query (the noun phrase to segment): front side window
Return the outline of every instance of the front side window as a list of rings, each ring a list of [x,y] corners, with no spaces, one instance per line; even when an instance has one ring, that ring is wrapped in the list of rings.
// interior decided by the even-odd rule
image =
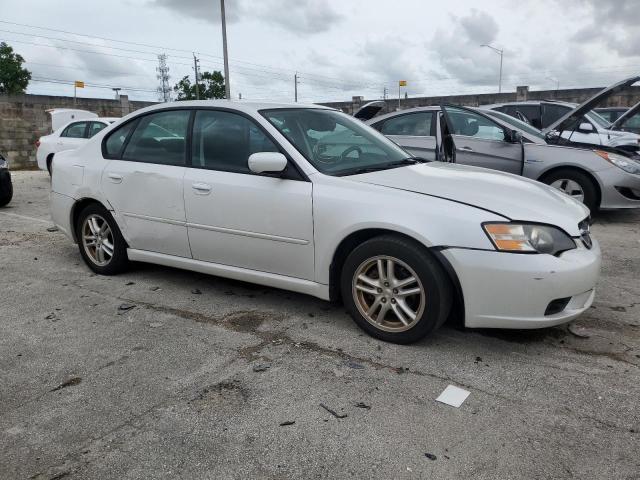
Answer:
[[[343,113],[331,110],[307,108],[293,109],[284,109],[262,110],[261,114],[284,135],[295,148],[319,171],[331,175],[348,175],[368,170],[392,168],[410,156],[404,150],[379,133],[364,124],[360,121]]]
[[[202,168],[240,173],[251,173],[248,167],[248,158],[251,154],[261,152],[279,152],[278,148],[254,122],[241,115],[224,111],[206,110],[201,110],[196,112],[193,129],[191,166]]]
[[[86,138],[85,135],[86,130],[87,122],[77,122],[72,124],[71,124],[61,133],[61,137],[72,138]]]
[[[542,140],[546,139],[545,138],[541,131],[530,125],[512,116],[502,112],[493,110],[488,110],[486,113],[491,116],[495,117],[510,125]]]
[[[542,122],[545,126],[549,126],[568,113],[572,109],[564,105],[546,104],[542,104]]]
[[[505,140],[504,128],[487,118],[474,112],[453,107],[446,107],[446,111],[453,130],[453,134],[487,140],[496,140],[501,141]]]
[[[108,126],[103,123],[99,122],[91,122],[90,124],[88,138],[90,138]]]
[[[432,132],[433,112],[420,112],[418,113],[400,115],[384,121],[380,130],[384,135],[426,136],[433,136]]]
[[[123,153],[123,159],[134,161],[172,165],[185,165],[186,140],[190,114],[190,110],[170,110],[151,114],[141,117]]]

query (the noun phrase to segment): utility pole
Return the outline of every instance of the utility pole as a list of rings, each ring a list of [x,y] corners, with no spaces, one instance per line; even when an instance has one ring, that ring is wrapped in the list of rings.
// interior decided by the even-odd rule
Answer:
[[[481,47],[485,47],[489,48],[495,52],[500,55],[500,60],[499,81],[499,92],[497,93],[501,93],[502,78],[503,62],[503,57],[504,51],[503,49],[499,49],[487,44],[482,44]]]
[[[383,100],[386,101],[387,97],[387,89],[386,85],[383,89]]]
[[[160,85],[157,89],[159,96],[159,101],[167,102],[171,100],[171,90],[169,84],[169,68],[167,65],[167,54],[159,54],[158,57],[159,66],[156,68],[157,74],[157,79],[160,80]]]
[[[119,100],[120,96],[119,91],[120,93],[121,88],[119,87],[115,87],[111,89],[115,92],[115,99],[118,100]]]
[[[222,35],[223,37],[223,55],[224,59],[225,81],[225,98],[230,101],[230,80],[228,60],[227,41],[226,27],[225,8],[224,0],[220,0],[221,12]]]
[[[198,65],[199,61],[195,55],[195,53],[193,53],[194,62],[195,82],[195,89],[196,99],[198,100],[200,99],[199,86],[199,78],[200,80]]]
[[[294,75],[294,99],[297,104],[298,101],[298,84],[299,82],[297,72]]]

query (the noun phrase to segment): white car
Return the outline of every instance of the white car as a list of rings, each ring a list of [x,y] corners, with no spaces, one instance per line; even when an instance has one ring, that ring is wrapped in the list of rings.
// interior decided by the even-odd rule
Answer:
[[[125,269],[129,261],[144,261],[301,292],[327,300],[341,298],[358,325],[376,338],[399,343],[414,342],[437,329],[451,313],[461,315],[467,327],[538,328],[567,322],[585,311],[593,301],[601,261],[599,245],[589,235],[589,211],[585,206],[554,188],[510,174],[440,162],[428,163],[413,157],[378,132],[349,116],[326,107],[217,101],[196,101],[157,105],[135,112],[99,133],[79,149],[58,154],[52,178],[51,210],[54,223],[79,245],[80,254],[93,272],[112,275]]]
[[[59,152],[78,148],[97,133],[119,119],[108,117],[85,119],[73,121],[66,124],[55,130],[52,134],[40,137],[36,144],[37,149],[36,156],[38,167],[51,173],[53,157]]]

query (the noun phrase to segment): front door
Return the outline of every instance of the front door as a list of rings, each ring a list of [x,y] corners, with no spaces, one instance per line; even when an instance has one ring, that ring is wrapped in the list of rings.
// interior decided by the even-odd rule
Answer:
[[[490,118],[473,110],[460,107],[443,106],[443,116],[455,144],[455,159],[456,163],[498,170],[515,174],[521,174],[523,162],[523,150],[520,142],[511,143],[508,139],[508,135],[506,129],[495,122]]]
[[[187,235],[183,187],[183,179],[185,172],[186,142],[190,110],[169,110],[144,116],[139,120],[124,125],[108,136],[106,143],[107,153],[111,158],[103,170],[101,182],[103,192],[122,224],[124,234],[131,248],[184,257],[191,257]]]
[[[191,163],[184,178],[184,195],[189,239],[194,259],[310,280],[314,279],[314,260],[312,198],[312,184],[301,177],[290,163],[283,175],[278,176],[253,174],[248,167],[248,157],[253,153],[267,151],[281,151],[254,121],[236,113],[225,111],[197,110],[193,126]]]

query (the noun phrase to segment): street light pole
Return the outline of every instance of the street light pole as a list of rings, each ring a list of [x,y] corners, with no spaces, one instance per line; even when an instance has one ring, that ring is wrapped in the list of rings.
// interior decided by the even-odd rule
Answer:
[[[224,67],[225,75],[225,98],[229,100],[230,98],[230,86],[229,67],[228,62],[227,41],[226,26],[225,9],[224,0],[220,0],[221,12],[221,22],[222,26],[223,46]]]
[[[494,51],[500,55],[500,63],[499,84],[499,92],[497,93],[501,93],[502,80],[503,60],[503,55],[504,51],[503,49],[499,49],[487,44],[482,44],[481,47],[485,47],[489,48]]]

